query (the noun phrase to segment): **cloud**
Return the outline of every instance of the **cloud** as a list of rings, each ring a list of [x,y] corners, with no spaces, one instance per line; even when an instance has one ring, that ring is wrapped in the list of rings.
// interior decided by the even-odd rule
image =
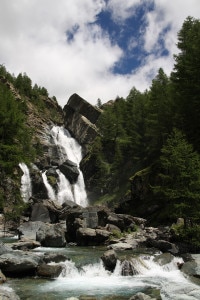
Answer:
[[[137,18],[137,8],[146,1],[134,0],[111,0],[107,1],[101,0],[61,0],[57,3],[53,0],[0,0],[0,63],[5,64],[6,68],[12,73],[26,72],[33,82],[47,88],[51,96],[55,95],[61,105],[65,105],[71,94],[76,92],[91,103],[96,104],[98,97],[104,102],[119,96],[126,97],[133,86],[139,89],[143,90],[149,86],[158,69],[162,67],[169,75],[173,67],[173,53],[177,52],[176,43],[177,32],[188,14],[198,18],[200,5],[199,0],[184,1],[180,0],[169,1],[165,0],[154,0],[154,9],[146,12],[141,23],[142,29],[140,33],[141,65],[128,74],[122,75],[113,73],[114,68],[126,54],[125,50],[118,45],[118,40],[109,36],[108,31],[104,31],[96,21],[100,12],[105,10],[109,11],[116,25],[121,26],[128,18]],[[137,40],[131,35],[128,44],[128,50],[134,52]],[[168,49],[168,55],[163,57],[161,53],[163,49]]]
[[[128,0],[124,1],[118,0],[109,0],[107,6],[107,11],[108,9],[111,13],[112,17],[115,22],[122,22],[128,18],[134,15],[137,7],[139,7],[137,6],[143,2],[140,0]]]

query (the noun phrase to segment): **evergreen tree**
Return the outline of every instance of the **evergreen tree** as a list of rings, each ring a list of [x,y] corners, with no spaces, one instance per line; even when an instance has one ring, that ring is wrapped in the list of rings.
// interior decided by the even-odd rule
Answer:
[[[162,146],[173,127],[173,110],[170,92],[170,80],[164,72],[162,68],[160,68],[157,75],[153,81],[148,96],[147,109],[146,126],[147,130],[146,135],[148,143],[148,152],[149,160],[151,161],[159,157]]]
[[[198,153],[194,151],[192,145],[188,143],[184,135],[179,130],[175,129],[166,142],[161,151],[162,153],[160,159],[161,171],[159,175],[160,180],[160,184],[152,188],[154,192],[164,203],[165,207],[168,207],[172,217],[181,217],[192,220],[200,217],[200,158]]]
[[[183,130],[186,134],[189,141],[193,143],[194,147],[199,151],[200,151],[200,105],[200,49],[200,20],[188,17],[184,23],[178,35],[178,47],[180,51],[179,55],[175,55],[175,63],[174,70],[172,74],[172,80],[174,88],[174,98],[176,102],[177,106],[177,110],[179,113],[179,117],[177,121],[177,126]]]

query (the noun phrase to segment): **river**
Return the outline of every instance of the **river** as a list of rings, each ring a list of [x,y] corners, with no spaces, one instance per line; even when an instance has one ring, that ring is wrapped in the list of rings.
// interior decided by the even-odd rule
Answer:
[[[107,248],[103,247],[80,247],[72,246],[64,248],[45,248],[41,247],[34,250],[39,255],[43,252],[63,253],[70,259],[62,263],[63,271],[58,278],[49,280],[36,277],[35,278],[11,279],[6,283],[7,288],[12,288],[19,296],[23,300],[39,300],[43,299],[54,300],[65,300],[75,297],[81,300],[81,296],[90,296],[97,300],[127,300],[138,292],[142,292],[152,296],[156,294],[160,291],[162,300],[200,300],[200,286],[195,284],[178,269],[177,262],[182,262],[182,258],[175,258],[169,263],[162,266],[155,262],[153,258],[159,254],[157,253],[152,254],[150,250],[141,249],[136,251],[129,251],[118,253],[119,258],[131,258],[138,271],[138,275],[128,276],[121,276],[121,265],[119,260],[113,273],[108,272],[104,268],[100,258]]]

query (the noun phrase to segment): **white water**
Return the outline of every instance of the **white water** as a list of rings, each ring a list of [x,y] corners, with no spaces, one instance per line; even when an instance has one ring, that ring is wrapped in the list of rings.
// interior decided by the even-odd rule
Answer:
[[[74,199],[73,191],[73,187],[64,175],[60,170],[57,170],[57,171],[59,178],[59,182],[57,198],[58,203],[61,205],[66,201],[69,200],[75,202]]]
[[[50,199],[54,200],[56,199],[56,195],[53,188],[52,187],[49,183],[46,175],[46,171],[42,173],[42,175],[43,181],[45,185],[47,190],[48,196]]]
[[[62,204],[68,200],[72,201],[84,207],[88,205],[87,195],[86,193],[83,175],[79,167],[79,164],[82,158],[82,151],[81,147],[75,139],[71,137],[69,133],[64,127],[55,126],[51,129],[50,133],[52,137],[55,144],[58,148],[60,163],[61,164],[67,159],[77,164],[78,169],[79,171],[79,175],[76,183],[72,185],[60,170],[57,170],[58,176],[58,190],[57,195],[51,186],[48,182],[47,178],[45,173],[42,173],[43,181],[47,189],[49,199],[56,200],[60,204]]]
[[[29,170],[26,164],[24,163],[20,163],[19,166],[23,172],[24,173],[21,178],[21,188],[20,188],[22,199],[23,197],[24,202],[28,202],[29,199],[32,195],[32,191],[31,180]]]
[[[133,260],[134,267],[138,270],[139,275],[129,276],[121,276],[121,264],[119,260],[113,274],[105,270],[101,261],[97,263],[85,265],[81,267],[76,267],[75,263],[71,261],[67,261],[61,265],[63,265],[63,271],[59,278],[52,282],[45,284],[42,288],[43,292],[47,290],[50,292],[53,291],[70,296],[77,296],[81,294],[94,295],[133,295],[140,291],[144,292],[149,287],[161,290],[161,295],[163,300],[200,300],[200,287],[190,282],[177,267],[177,262],[182,262],[182,259],[176,257],[171,263],[161,266],[153,261],[153,256],[151,257],[140,257]]]

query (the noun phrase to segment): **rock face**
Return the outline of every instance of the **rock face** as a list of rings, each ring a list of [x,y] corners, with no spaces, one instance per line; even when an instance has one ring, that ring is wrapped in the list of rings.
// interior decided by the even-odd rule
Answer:
[[[6,276],[7,275],[12,275],[12,277],[17,276],[29,275],[34,274],[35,271],[42,258],[36,254],[33,253],[20,251],[17,250],[12,252],[3,254],[0,257],[0,268]]]
[[[76,183],[77,179],[79,175],[79,171],[77,167],[77,164],[73,162],[68,159],[65,162],[59,166],[60,171],[62,172],[69,181],[72,184]]]
[[[36,233],[36,240],[40,242],[42,246],[47,247],[63,247],[66,245],[65,232],[65,231],[61,224],[42,224]]]
[[[105,268],[107,270],[113,272],[116,266],[117,260],[117,256],[114,250],[109,250],[105,252],[101,257],[102,260]]]
[[[62,267],[59,265],[49,265],[44,263],[39,266],[38,265],[37,271],[37,275],[41,277],[50,278],[57,278],[60,274],[62,271]]]
[[[71,133],[84,148],[85,151],[87,148],[87,144],[88,144],[92,141],[93,141],[97,134],[97,129],[95,125],[101,113],[101,111],[90,104],[78,95],[77,94],[73,94],[69,99],[63,110],[64,112],[64,117],[65,125]]]

